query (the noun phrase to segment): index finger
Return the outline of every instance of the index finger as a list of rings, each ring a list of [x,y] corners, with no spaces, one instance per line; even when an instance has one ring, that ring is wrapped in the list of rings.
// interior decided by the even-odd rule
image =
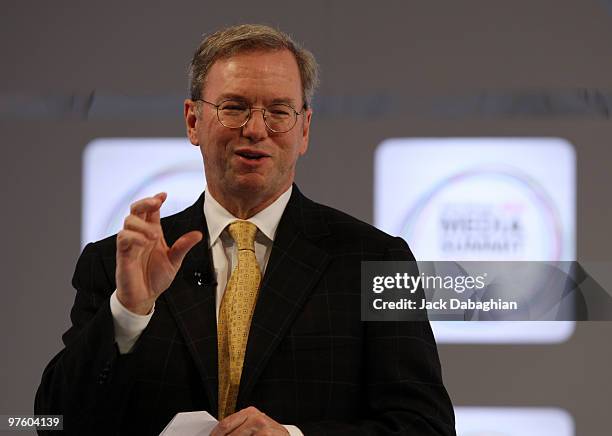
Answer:
[[[166,197],[166,193],[160,193],[152,197],[148,197],[137,201],[131,204],[130,209],[130,213],[140,216],[142,218],[144,218],[144,214],[151,213],[159,210],[164,201]]]
[[[147,217],[147,221],[148,221],[156,223],[160,223],[160,213],[161,205],[163,204],[167,197],[167,193],[163,192],[157,194],[152,198],[157,198],[161,200],[161,203],[159,208],[155,210],[151,211],[148,212]]]

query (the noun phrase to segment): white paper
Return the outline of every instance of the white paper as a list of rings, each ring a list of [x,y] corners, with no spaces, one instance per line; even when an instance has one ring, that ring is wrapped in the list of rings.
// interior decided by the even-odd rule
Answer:
[[[176,414],[159,436],[208,436],[219,422],[211,415],[205,411],[196,411],[194,412],[184,412]]]

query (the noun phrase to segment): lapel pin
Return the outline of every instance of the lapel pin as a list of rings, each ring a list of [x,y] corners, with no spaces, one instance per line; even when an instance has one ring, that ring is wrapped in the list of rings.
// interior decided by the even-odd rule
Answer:
[[[202,273],[198,271],[194,272],[194,274],[196,281],[196,282],[198,286],[202,286],[203,284]]]

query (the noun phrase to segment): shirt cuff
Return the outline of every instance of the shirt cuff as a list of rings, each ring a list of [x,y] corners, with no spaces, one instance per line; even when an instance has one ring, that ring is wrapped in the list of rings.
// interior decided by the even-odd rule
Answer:
[[[297,427],[293,425],[283,425],[287,431],[288,431],[290,436],[304,436],[300,429]]]
[[[121,354],[125,354],[130,352],[139,337],[148,324],[154,312],[155,305],[149,314],[145,315],[139,315],[132,312],[125,308],[118,299],[116,295],[116,289],[110,297],[110,309],[112,314],[115,334],[115,339]]]

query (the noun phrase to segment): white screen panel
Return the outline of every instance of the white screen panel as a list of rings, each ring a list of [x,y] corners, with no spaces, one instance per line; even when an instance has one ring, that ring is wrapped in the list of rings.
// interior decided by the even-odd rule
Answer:
[[[430,261],[456,260],[527,261],[574,260],[576,251],[575,228],[576,201],[575,154],[572,144],[561,138],[400,138],[383,141],[376,150],[375,169],[375,225],[388,233],[401,236],[408,242],[417,260]],[[484,324],[471,322],[433,322],[432,326],[438,342],[468,342],[523,343],[562,342],[572,335],[575,326],[573,322],[488,322]]]
[[[117,232],[122,228],[124,218],[129,214],[129,205],[136,200],[164,191],[169,194],[162,208],[162,216],[170,215],[179,211],[192,204],[204,190],[205,184],[202,157],[200,151],[185,139],[179,138],[104,138],[92,141],[85,148],[83,162],[82,244],[104,238]]]

